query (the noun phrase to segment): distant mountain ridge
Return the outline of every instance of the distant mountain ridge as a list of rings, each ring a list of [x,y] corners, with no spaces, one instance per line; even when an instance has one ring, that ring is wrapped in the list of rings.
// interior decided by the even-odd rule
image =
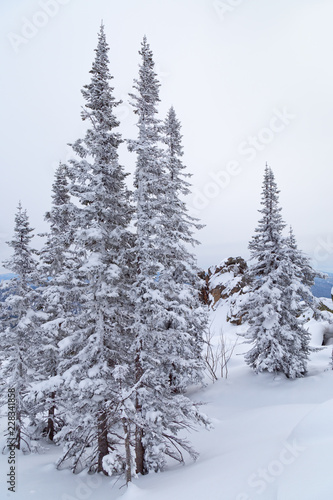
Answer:
[[[16,275],[12,273],[6,273],[4,274],[0,274],[0,281],[8,280],[13,278]]]
[[[325,272],[329,276],[325,279],[319,278],[315,278],[315,284],[311,287],[311,291],[314,296],[316,297],[320,297],[331,298],[331,290],[333,286],[333,273],[331,273]]]

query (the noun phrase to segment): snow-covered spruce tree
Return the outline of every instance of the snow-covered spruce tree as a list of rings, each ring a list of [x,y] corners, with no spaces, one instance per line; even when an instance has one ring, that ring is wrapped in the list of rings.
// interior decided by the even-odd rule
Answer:
[[[67,336],[60,342],[61,354],[60,372],[64,382],[62,389],[62,403],[67,409],[67,422],[56,438],[66,440],[65,452],[57,466],[62,466],[69,462],[74,473],[87,466],[92,471],[107,473],[104,457],[117,450],[116,441],[128,430],[126,408],[127,396],[125,378],[130,373],[128,356],[130,341],[127,329],[129,317],[126,278],[128,263],[128,254],[131,244],[131,235],[127,228],[131,220],[132,210],[130,203],[130,194],[125,185],[125,174],[118,161],[118,147],[122,140],[119,133],[114,131],[119,125],[113,110],[119,103],[115,100],[110,82],[111,77],[108,67],[108,47],[103,24],[99,33],[95,59],[91,71],[91,82],[81,90],[86,103],[81,117],[90,124],[83,139],[78,140],[71,146],[77,156],[68,166],[69,190],[75,201],[75,210],[72,214],[71,228],[74,248],[78,256],[77,265],[72,267],[70,279],[78,296],[78,307],[76,313],[61,326]],[[131,477],[130,460],[120,457],[120,467],[126,468],[127,479]]]
[[[166,188],[164,192],[162,221],[163,227],[163,243],[160,248],[162,250],[161,259],[162,267],[159,278],[159,287],[163,289],[163,293],[167,306],[165,312],[165,327],[168,331],[169,344],[171,348],[169,355],[164,360],[171,384],[174,390],[178,392],[184,392],[190,383],[198,383],[202,382],[203,364],[202,354],[203,340],[203,332],[207,326],[207,310],[200,305],[199,295],[202,284],[194,255],[190,251],[189,247],[193,247],[198,243],[193,237],[193,230],[203,228],[197,220],[190,216],[183,198],[190,193],[190,184],[187,180],[191,175],[185,172],[186,168],[182,162],[183,150],[182,146],[181,125],[176,116],[175,110],[171,106],[164,123],[163,130],[163,139],[166,145],[165,158]]]
[[[249,245],[253,264],[248,268],[252,282],[251,290],[241,312],[243,319],[249,323],[249,329],[244,336],[253,346],[250,351],[245,354],[245,361],[257,372],[268,371],[273,373],[282,372],[289,378],[302,377],[306,372],[307,361],[310,350],[309,343],[309,334],[302,326],[297,317],[299,310],[299,293],[300,277],[291,259],[290,248],[286,239],[282,234],[285,225],[281,216],[281,209],[278,202],[278,191],[272,170],[266,165],[261,203],[263,207],[260,211],[262,217],[256,230],[256,234]]]
[[[313,269],[308,258],[298,247],[292,227],[290,226],[287,242],[289,249],[289,255],[294,267],[294,271],[299,282],[297,292],[300,300],[304,302],[304,305],[312,310],[316,319],[321,318],[320,304],[320,300],[312,295],[311,288],[314,284],[315,277],[325,278],[324,274]]]
[[[72,207],[68,190],[65,165],[60,164],[55,173],[55,177],[52,189],[52,208],[45,216],[45,220],[49,222],[50,226],[49,232],[46,236],[46,242],[40,253],[39,277],[40,283],[39,289],[41,305],[44,314],[38,327],[39,342],[37,348],[36,365],[35,369],[38,374],[38,378],[31,388],[30,397],[34,404],[36,419],[39,424],[35,434],[45,434],[52,442],[55,433],[63,421],[57,407],[57,393],[62,384],[58,373],[59,361],[59,350],[58,343],[64,336],[62,325],[68,316],[73,314],[73,304],[75,300],[72,295],[71,278],[71,268],[76,259],[71,248],[72,237],[70,227]]]
[[[314,279],[319,275],[311,266],[308,258],[299,250],[293,230],[291,225],[289,229],[289,234],[287,239],[287,243],[291,250],[292,250],[291,254],[291,258],[293,262],[299,269],[299,274],[300,278],[304,284],[310,287],[314,284]]]
[[[166,211],[167,193],[170,193],[170,173],[166,165],[162,143],[162,125],[157,116],[157,105],[159,101],[159,86],[154,69],[153,54],[144,36],[140,53],[142,60],[139,71],[139,79],[134,81],[135,94],[131,94],[134,111],[138,118],[138,139],[129,141],[129,149],[137,154],[135,177],[136,224],[135,261],[136,278],[133,288],[133,301],[135,305],[133,355],[135,359],[136,420],[135,447],[136,472],[144,475],[151,470],[157,471],[163,468],[166,454],[182,462],[183,458],[181,448],[185,449],[195,458],[196,454],[188,442],[178,436],[180,430],[200,422],[207,422],[192,402],[182,394],[177,394],[175,388],[183,389],[189,379],[199,378],[199,365],[192,339],[197,335],[199,344],[199,333],[196,329],[201,322],[190,324],[186,309],[183,320],[180,315],[181,307],[175,304],[174,315],[170,309],[172,297],[170,292],[173,282],[166,284],[166,274],[171,280],[172,264],[164,249],[170,250],[170,234],[165,241],[166,229]],[[191,287],[193,281],[193,267],[191,259],[185,271],[185,261],[179,271],[184,275],[176,277],[179,284],[188,273]],[[176,340],[171,329],[178,325],[182,330],[176,346],[170,346]],[[174,384],[170,378],[173,363],[175,377],[182,374],[186,382],[177,379]],[[184,239],[189,238],[188,229],[183,219]],[[192,357],[195,367],[189,368],[189,357]],[[181,355],[185,355],[183,371],[181,367]],[[189,343],[188,351],[183,343],[186,339]],[[186,335],[185,331],[188,326],[191,330]],[[178,287],[184,291],[184,283]],[[186,367],[189,371],[189,376],[185,375]],[[178,190],[185,187],[178,184]],[[177,242],[178,258],[180,250]],[[184,302],[189,294],[184,294]],[[175,242],[179,234],[173,238]]]
[[[14,237],[8,244],[13,250],[12,256],[2,264],[16,276],[2,284],[2,295],[4,300],[1,304],[1,327],[0,340],[2,352],[1,361],[0,378],[4,382],[3,405],[5,402],[7,391],[15,389],[15,436],[10,436],[11,438],[15,437],[16,447],[25,451],[30,451],[30,434],[27,428],[28,422],[32,414],[32,407],[25,399],[30,389],[30,385],[34,378],[33,364],[32,360],[37,341],[35,333],[37,319],[35,310],[38,296],[33,287],[36,282],[36,261],[30,243],[33,237],[27,214],[19,202],[18,210],[15,217]]]

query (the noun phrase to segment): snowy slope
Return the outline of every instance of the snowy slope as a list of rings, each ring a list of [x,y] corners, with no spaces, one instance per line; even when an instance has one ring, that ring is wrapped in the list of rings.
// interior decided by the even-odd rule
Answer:
[[[45,445],[49,448],[43,454],[18,457],[16,500],[45,500],[86,500],[90,499],[113,500],[121,497],[125,500],[246,500],[254,499],[271,500],[328,500],[332,499],[333,479],[330,469],[333,457],[333,372],[330,367],[331,345],[312,355],[308,375],[303,379],[288,380],[281,376],[275,377],[269,374],[255,375],[244,362],[242,355],[249,347],[239,341],[230,360],[228,379],[220,379],[214,384],[208,380],[207,388],[191,393],[192,398],[206,402],[205,411],[211,419],[214,427],[212,431],[202,430],[194,433],[189,437],[201,455],[195,464],[189,458],[185,466],[171,464],[165,472],[138,478],[127,488],[123,486],[124,481],[102,476],[89,476],[84,472],[76,476],[67,471],[56,471],[53,465],[60,451],[56,446]],[[225,305],[221,305],[211,312],[211,327],[215,334],[215,344],[221,329],[230,345],[237,337],[236,332],[245,327],[231,325],[225,321]],[[0,498],[7,498],[6,486],[7,456],[0,455]],[[308,324],[313,336],[313,345],[320,345],[324,326],[311,320]]]

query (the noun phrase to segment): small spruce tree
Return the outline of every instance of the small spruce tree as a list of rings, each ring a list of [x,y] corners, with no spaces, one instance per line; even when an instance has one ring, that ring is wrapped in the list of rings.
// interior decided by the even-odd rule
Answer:
[[[15,389],[15,435],[10,437],[15,440],[16,447],[25,451],[31,451],[30,442],[29,420],[31,421],[33,413],[32,405],[25,399],[36,376],[33,369],[35,352],[37,341],[36,334],[38,295],[34,288],[37,278],[34,251],[30,245],[33,236],[28,217],[20,202],[15,218],[14,238],[7,244],[14,250],[12,256],[4,263],[4,267],[11,271],[16,276],[8,281],[3,282],[2,287],[3,302],[1,302],[1,331],[0,335],[2,350],[2,357],[0,377],[4,383],[6,391]],[[5,399],[3,394],[3,404]]]
[[[246,362],[257,372],[267,371],[275,373],[281,372],[290,378],[302,377],[306,372],[307,362],[310,350],[309,343],[309,334],[298,320],[299,304],[300,299],[298,294],[300,279],[299,272],[292,262],[290,248],[286,239],[282,234],[285,224],[282,219],[278,199],[279,192],[271,168],[266,165],[263,185],[261,217],[256,233],[249,245],[251,256],[252,264],[249,268],[249,275],[251,279],[251,290],[241,312],[243,319],[248,321],[250,327],[244,336],[253,346],[245,356]]]
[[[322,273],[313,269],[307,256],[298,248],[295,236],[291,226],[290,227],[289,234],[286,241],[289,249],[289,257],[292,263],[296,281],[296,292],[299,299],[302,303],[300,309],[300,313],[302,313],[304,308],[310,308],[313,312],[313,317],[316,319],[324,319],[320,307],[321,301],[312,294],[311,288],[314,284],[316,277],[325,278],[325,274]]]
[[[40,263],[38,267],[40,301],[43,313],[38,326],[39,343],[36,347],[36,370],[38,377],[31,389],[31,400],[33,401],[37,424],[36,435],[44,434],[53,442],[56,431],[63,425],[63,418],[58,402],[62,382],[59,372],[60,355],[59,350],[59,343],[64,337],[64,332],[62,328],[67,318],[73,314],[74,300],[70,277],[71,277],[71,267],[75,260],[71,246],[72,242],[72,237],[70,228],[72,207],[68,190],[66,165],[60,164],[55,173],[55,177],[52,189],[52,209],[45,214],[45,219],[50,225],[50,230],[46,237],[45,244],[40,252]]]

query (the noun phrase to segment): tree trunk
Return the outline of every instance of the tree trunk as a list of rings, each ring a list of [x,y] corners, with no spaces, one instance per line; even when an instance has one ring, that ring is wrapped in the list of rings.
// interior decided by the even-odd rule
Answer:
[[[49,409],[48,416],[47,431],[47,435],[50,441],[54,441],[55,427],[54,423],[55,409],[55,405],[53,404],[52,405]],[[50,394],[51,401],[54,402],[55,396],[55,391]]]
[[[143,435],[143,429],[138,426],[136,426],[135,439],[135,443],[136,465],[136,473],[144,475],[147,474],[147,470],[146,470],[144,457],[145,453],[144,447],[142,443]]]
[[[144,475],[148,473],[145,464],[145,452],[144,447],[142,442],[144,434],[143,429],[137,425],[135,431],[135,453],[136,469],[136,473]],[[137,383],[139,382],[143,374],[143,371],[140,360],[140,353],[141,349],[137,349],[135,364],[136,370],[135,378]],[[138,396],[136,396],[135,409],[136,407],[136,412],[139,416],[142,409]],[[140,415],[139,419],[140,421]]]
[[[98,472],[103,472],[106,476],[107,474],[103,467],[103,459],[108,453],[108,447],[107,424],[107,414],[105,410],[101,410],[98,414]]]
[[[126,467],[126,471],[125,475],[126,483],[127,485],[130,481],[131,483],[132,475],[132,465],[130,445],[130,433],[129,426],[125,418],[122,419],[125,438],[125,445]]]

